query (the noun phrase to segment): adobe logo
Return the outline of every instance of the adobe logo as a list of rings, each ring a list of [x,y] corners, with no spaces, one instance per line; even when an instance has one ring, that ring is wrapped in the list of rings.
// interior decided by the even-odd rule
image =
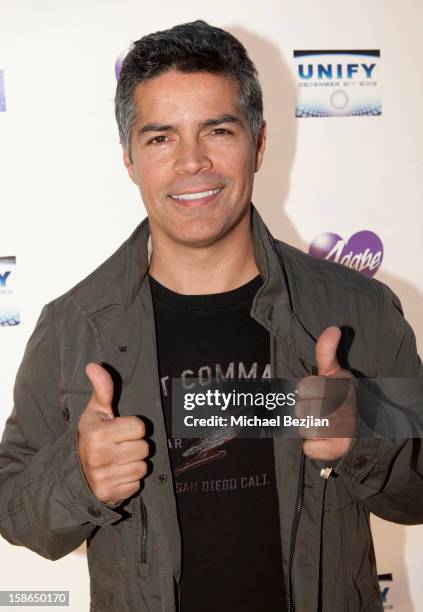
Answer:
[[[384,251],[382,242],[378,235],[371,231],[367,230],[362,230],[354,234],[346,241],[339,235],[329,232],[325,232],[318,235],[311,243],[309,249],[309,254],[315,257],[332,261],[339,263],[356,270],[369,277],[373,277],[382,263]]]

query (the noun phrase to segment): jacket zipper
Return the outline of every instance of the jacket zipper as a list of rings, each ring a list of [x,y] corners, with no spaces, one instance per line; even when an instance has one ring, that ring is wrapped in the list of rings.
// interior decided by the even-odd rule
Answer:
[[[147,563],[147,538],[148,532],[147,511],[143,500],[141,496],[140,499],[141,524],[141,530],[140,553],[140,563]]]
[[[295,612],[295,608],[293,598],[292,571],[293,560],[295,548],[295,541],[299,523],[301,516],[304,498],[304,479],[306,458],[302,450],[301,456],[297,490],[295,508],[291,532],[290,549],[289,554],[288,567],[287,586],[288,612]],[[273,247],[278,257],[279,264],[284,277],[286,273],[281,260],[282,254],[278,244],[268,230],[268,235],[273,245]]]
[[[293,600],[292,575],[293,556],[294,556],[296,536],[302,510],[304,498],[304,481],[305,463],[306,459],[302,451],[301,457],[297,491],[295,509],[292,526],[288,566],[288,582],[287,586],[288,612],[295,612],[295,608]]]
[[[143,500],[140,495],[140,504],[141,526],[141,536],[139,546],[140,562],[146,564],[148,560],[147,554],[148,532],[148,520],[147,509]],[[169,601],[171,601],[168,588],[167,586],[163,588],[163,599],[167,602],[166,606],[166,610],[171,610]]]

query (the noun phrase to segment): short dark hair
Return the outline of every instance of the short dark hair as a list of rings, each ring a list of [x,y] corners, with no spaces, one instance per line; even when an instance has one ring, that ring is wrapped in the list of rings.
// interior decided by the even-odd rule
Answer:
[[[136,110],[133,100],[134,90],[138,84],[173,69],[184,73],[207,72],[235,77],[239,84],[239,92],[238,105],[247,117],[255,142],[257,142],[263,120],[263,110],[262,93],[256,68],[242,43],[227,31],[210,25],[204,21],[198,20],[193,22],[176,25],[170,29],[149,34],[134,42],[123,62],[116,90],[115,103],[115,113],[119,131],[120,141],[131,157],[130,141],[132,128],[136,117]]]

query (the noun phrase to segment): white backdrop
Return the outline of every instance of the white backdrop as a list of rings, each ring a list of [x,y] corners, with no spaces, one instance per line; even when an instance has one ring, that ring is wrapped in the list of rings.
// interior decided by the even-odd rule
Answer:
[[[200,7],[198,1],[149,3],[139,0],[37,0],[2,0],[0,7],[0,69],[4,74],[6,112],[0,112],[0,202],[2,226],[0,256],[17,256],[17,295],[22,324],[15,327],[0,327],[0,428],[11,411],[13,382],[27,340],[44,303],[66,291],[112,253],[145,215],[138,191],[128,179],[123,166],[113,110],[115,60],[130,42],[149,32],[199,18],[229,30],[244,42],[259,71],[264,93],[265,116],[269,127],[267,157],[256,181],[254,201],[275,235],[304,250],[320,232],[334,232],[346,238],[365,228],[378,234],[384,245],[385,257],[376,277],[388,283],[401,298],[406,316],[416,331],[420,353],[423,347],[421,242],[423,189],[421,152],[423,79],[419,63],[423,50],[423,6],[420,0],[355,0],[295,1],[277,0],[216,0]],[[355,117],[316,119],[295,119],[296,86],[292,53],[294,49],[381,49],[380,81],[383,115],[379,117]],[[0,590],[25,589],[69,589],[72,611],[88,610],[89,584],[84,546],[54,564],[0,538],[1,569]],[[393,573],[393,582],[381,585],[388,588],[386,608],[401,612],[418,612],[423,608],[422,561],[423,528],[395,525],[373,518],[379,573]]]

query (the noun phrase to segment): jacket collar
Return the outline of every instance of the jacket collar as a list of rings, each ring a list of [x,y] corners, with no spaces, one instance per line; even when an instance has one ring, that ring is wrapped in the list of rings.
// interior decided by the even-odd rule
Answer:
[[[315,366],[315,346],[316,340],[305,328],[301,322],[297,309],[301,306],[293,304],[293,293],[292,288],[295,282],[294,278],[285,264],[286,253],[283,248],[279,251],[277,244],[258,212],[252,204],[252,220],[255,260],[264,282],[255,296],[250,314],[279,340],[285,351],[293,357],[293,363],[297,363],[299,358],[302,364],[302,374],[312,371]],[[298,366],[294,366],[292,372],[299,371]],[[306,295],[302,299],[308,299]]]
[[[251,204],[252,212],[252,229],[254,248],[254,255],[256,264],[263,279],[263,283],[254,298],[250,315],[271,332],[284,341],[288,337],[292,323],[292,311],[288,287],[283,263],[279,257],[277,251],[276,242],[255,207]]]
[[[151,306],[151,296],[147,280],[149,260],[148,253],[148,240],[151,233],[147,216],[114,254],[70,292],[70,296],[90,321],[96,333],[98,342],[103,349],[102,357],[106,362],[115,351],[117,342],[119,347],[127,346],[139,324],[134,314],[136,300],[141,299],[147,307]],[[255,260],[263,281],[254,298],[250,315],[287,346],[290,351],[298,354],[306,363],[314,363],[314,340],[302,326],[293,310],[287,273],[282,257],[278,254],[276,243],[256,208],[251,204],[251,218]],[[128,362],[128,354],[124,362]]]
[[[148,241],[150,234],[149,220],[147,216],[116,252],[91,274],[77,285],[71,292],[73,298],[87,314],[96,315],[112,306],[119,305],[125,309],[129,308],[139,292],[148,272],[149,261],[148,252]],[[290,318],[275,320],[273,314],[279,305],[289,305],[289,295],[284,275],[275,248],[275,242],[269,231],[255,207],[251,204],[251,217],[255,259],[264,283],[260,288],[253,302],[252,314],[264,324],[277,324],[280,335],[286,335]]]

